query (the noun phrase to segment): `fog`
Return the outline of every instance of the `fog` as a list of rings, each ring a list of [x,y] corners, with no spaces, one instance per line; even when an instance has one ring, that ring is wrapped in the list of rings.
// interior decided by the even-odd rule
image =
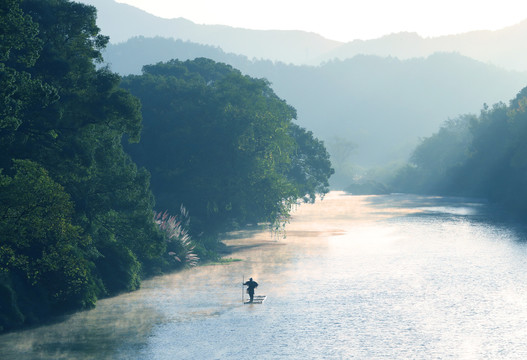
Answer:
[[[275,239],[264,229],[238,231],[225,238],[233,251],[232,257],[244,260],[226,265],[205,266],[144,281],[141,290],[100,301],[96,309],[75,314],[53,324],[0,336],[0,357],[13,360],[33,358],[46,359],[159,359],[188,358],[215,359],[248,356],[273,359],[337,358],[522,358],[527,352],[524,339],[527,314],[522,305],[527,290],[525,280],[525,234],[516,223],[494,217],[486,204],[475,199],[444,198],[401,195],[358,197],[332,192],[324,201],[298,208],[287,228],[287,239]],[[242,305],[242,279],[251,276],[259,283],[256,294],[269,296],[263,305]]]
[[[420,140],[436,132],[445,121],[466,114],[478,114],[484,105],[510,101],[527,83],[527,69],[520,66],[527,57],[515,44],[527,34],[527,29],[524,23],[494,32],[485,31],[426,39],[407,33],[394,34],[370,41],[356,41],[345,44],[327,40],[313,33],[278,31],[259,31],[225,27],[217,27],[194,24],[184,19],[169,20],[158,18],[125,4],[87,0],[99,8],[99,23],[104,33],[110,35],[111,43],[104,54],[106,62],[112,70],[124,75],[140,73],[142,66],[176,58],[182,60],[204,57],[229,64],[250,76],[268,79],[277,95],[296,108],[299,125],[313,132],[315,136],[324,141],[333,157],[336,174],[331,180],[333,188],[345,188],[351,181],[375,170],[377,174],[388,173],[405,162]],[[353,152],[342,162],[342,156],[335,151],[336,137],[353,144]]]

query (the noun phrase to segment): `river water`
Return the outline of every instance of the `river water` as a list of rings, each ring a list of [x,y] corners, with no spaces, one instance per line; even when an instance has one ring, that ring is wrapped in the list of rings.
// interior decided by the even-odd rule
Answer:
[[[266,231],[245,231],[233,234],[226,243],[236,249],[232,256],[244,260],[226,265],[205,266],[145,281],[140,291],[100,301],[94,310],[78,313],[54,324],[0,336],[0,359],[238,359],[247,358],[270,359],[527,359],[527,240],[525,229],[499,214],[492,212],[486,204],[470,199],[427,197],[399,194],[384,196],[350,196],[335,192],[313,205],[302,205],[295,211],[285,239],[275,239]],[[242,305],[242,281],[251,275],[259,284],[256,294],[269,296],[263,305]]]

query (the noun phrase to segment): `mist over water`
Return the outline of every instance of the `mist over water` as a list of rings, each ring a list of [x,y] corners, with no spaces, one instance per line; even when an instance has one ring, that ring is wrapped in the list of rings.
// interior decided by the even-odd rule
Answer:
[[[491,217],[487,204],[468,199],[422,197],[406,195],[372,196],[361,197],[332,193],[320,203],[300,206],[287,228],[287,239],[273,239],[268,232],[255,230],[236,233],[226,242],[238,250],[233,256],[244,260],[226,265],[202,267],[145,281],[141,290],[99,302],[96,309],[71,316],[55,324],[0,336],[0,359],[223,359],[256,357],[263,359],[519,359],[527,358],[527,274],[527,251],[525,232],[521,227]],[[242,305],[242,280],[252,276],[260,285],[255,293],[269,296],[263,305]]]

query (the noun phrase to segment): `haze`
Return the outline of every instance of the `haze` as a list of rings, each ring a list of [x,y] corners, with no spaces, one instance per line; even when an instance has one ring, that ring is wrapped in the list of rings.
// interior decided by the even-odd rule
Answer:
[[[210,0],[187,0],[183,1],[161,0],[118,0],[118,2],[132,5],[162,18],[185,18],[199,24],[211,24],[263,30],[301,30],[317,33],[329,39],[347,42],[357,39],[372,39],[388,34],[405,31],[416,32],[423,37],[434,37],[443,35],[456,34],[476,30],[495,30],[515,24],[527,18],[527,3],[523,0],[481,1],[471,0],[444,0],[440,1],[404,0],[395,1],[391,0],[352,1],[338,0],[312,1],[308,2],[299,0],[284,1],[276,0],[261,1],[231,0],[220,1]]]
[[[527,18],[519,3],[501,2],[499,7],[463,3],[373,3],[373,7],[325,2],[319,7],[291,2],[197,4],[201,19],[181,5],[148,11],[114,0],[4,0],[0,6],[2,41],[0,48],[0,347],[0,359],[169,359],[262,357],[267,358],[417,358],[425,356],[461,358],[525,358],[527,233],[527,46]],[[107,311],[82,312],[72,327],[67,320],[55,332],[47,325],[70,319],[77,311],[92,309],[100,298],[114,303]],[[265,304],[247,303],[245,278],[253,277],[261,284],[256,294],[269,296]],[[165,287],[160,280],[199,264],[211,265],[183,273]],[[135,289],[147,295],[134,303]]]

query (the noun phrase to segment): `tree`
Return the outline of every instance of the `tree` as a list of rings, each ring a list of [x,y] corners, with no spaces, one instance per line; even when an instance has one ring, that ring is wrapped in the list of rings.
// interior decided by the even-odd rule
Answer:
[[[141,99],[144,125],[140,143],[127,145],[127,149],[137,163],[147,168],[152,173],[152,189],[155,195],[158,209],[175,213],[183,203],[192,215],[192,235],[212,236],[235,226],[266,221],[273,222],[287,216],[292,203],[306,195],[313,198],[316,192],[327,193],[327,178],[333,173],[323,144],[291,122],[296,116],[296,111],[273,92],[266,80],[248,77],[229,66],[206,59],[181,62],[176,60],[144,67],[142,76],[129,76],[124,79],[123,86]]]
[[[439,132],[426,139],[413,151],[412,164],[402,169],[395,181],[397,191],[415,191],[427,193],[479,197],[485,198],[523,216],[527,211],[527,204],[525,200],[527,193],[527,147],[524,142],[527,135],[527,88],[523,88],[509,104],[498,103],[490,107],[485,105],[479,116],[463,116],[453,121],[449,121]]]
[[[453,168],[465,163],[469,156],[470,149],[472,142],[472,135],[470,129],[471,125],[476,121],[476,116],[472,115],[463,115],[445,122],[438,132],[429,137],[422,139],[420,143],[411,154],[410,163],[400,169],[395,179],[392,179],[391,185],[396,191],[418,193],[444,193],[452,191],[451,179]]]
[[[14,165],[14,177],[0,175],[0,231],[2,238],[0,245],[0,274],[4,279],[2,286],[6,289],[15,288],[17,296],[10,300],[11,313],[20,313],[22,318],[38,318],[70,309],[92,307],[95,303],[98,290],[93,273],[93,263],[88,260],[87,253],[94,251],[90,237],[85,235],[80,227],[72,224],[73,205],[69,196],[60,185],[53,181],[42,167],[28,160],[15,160]],[[13,325],[4,321],[9,317],[3,310],[0,319],[0,327],[8,328]],[[39,298],[38,303],[34,302],[34,298]]]
[[[32,21],[31,17],[24,13],[20,7],[21,0],[5,0],[0,5],[0,108],[0,135],[5,136],[10,132],[17,129],[21,122],[21,114],[31,104],[37,102],[43,107],[56,97],[52,89],[38,79],[33,79],[27,71],[30,67],[34,66],[42,48],[42,41],[38,36],[38,25]]]
[[[476,196],[484,197],[494,202],[499,203],[514,211],[523,213],[527,211],[527,206],[525,202],[527,179],[526,173],[527,169],[524,157],[527,153],[524,139],[527,135],[527,119],[525,105],[527,101],[527,88],[524,88],[508,105],[501,103],[496,104],[490,108],[484,108],[477,120],[473,122],[471,130],[473,135],[470,158],[461,166],[456,169],[455,176],[456,191]]]
[[[24,229],[38,229],[38,219],[45,219],[46,203],[31,200],[31,192],[39,193],[39,186],[28,186],[36,181],[47,189],[54,189],[63,206],[57,213],[61,220],[49,219],[50,228],[35,233],[14,229],[5,224],[3,230],[15,234],[11,245],[5,247],[0,264],[10,275],[0,275],[0,294],[12,310],[11,321],[26,323],[53,314],[56,309],[91,307],[97,297],[138,288],[142,276],[156,272],[167,264],[164,256],[166,244],[154,221],[153,196],[150,190],[148,172],[137,167],[123,150],[122,139],[125,135],[129,141],[138,141],[141,128],[140,102],[119,86],[121,78],[106,68],[96,69],[95,62],[102,60],[101,51],[109,39],[99,34],[94,7],[65,0],[10,0],[0,6],[0,13],[3,42],[0,46],[0,83],[9,85],[0,90],[4,102],[1,108],[0,131],[0,167],[5,175],[0,196],[6,199],[6,214],[16,213],[17,205],[11,194],[16,183],[20,185],[20,192],[14,192],[22,197]],[[36,260],[16,265],[11,256],[24,262],[25,250]],[[16,298],[27,299],[27,306],[12,305]],[[58,231],[68,239],[53,239],[48,235]],[[30,286],[17,286],[28,277]]]
[[[105,68],[96,70],[94,62],[102,60],[101,52],[109,38],[100,35],[95,21],[97,12],[94,7],[63,0],[25,0],[22,8],[40,27],[39,37],[43,44],[38,61],[28,70],[32,76],[54,88],[60,98],[49,106],[29,109],[17,130],[4,159],[4,164],[13,153],[19,157],[33,159],[47,169],[54,180],[60,183],[71,196],[75,206],[74,221],[85,229],[102,255],[96,262],[103,282],[115,284],[114,278],[116,273],[127,279],[121,286],[107,286],[106,293],[110,293],[137,288],[141,265],[148,265],[147,273],[164,251],[163,238],[156,229],[153,220],[153,198],[149,188],[149,176],[146,171],[137,169],[135,165],[123,151],[121,140],[125,133],[129,141],[138,141],[141,128],[140,102],[120,87],[120,77]],[[112,265],[123,271],[111,271]]]
[[[295,124],[291,124],[289,131],[296,144],[296,148],[291,157],[291,164],[289,168],[289,177],[295,183],[298,190],[298,197],[302,197],[304,201],[313,203],[316,199],[317,194],[325,195],[329,190],[329,179],[335,171],[331,168],[330,156],[325,147],[324,143],[315,138],[311,131],[307,131]]]

